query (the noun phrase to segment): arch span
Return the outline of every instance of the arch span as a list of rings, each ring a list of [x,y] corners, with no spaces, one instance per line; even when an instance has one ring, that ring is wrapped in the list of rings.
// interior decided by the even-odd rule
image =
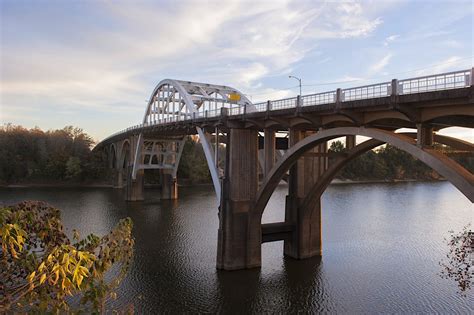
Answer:
[[[247,98],[243,93],[231,87],[219,85],[177,80],[169,79],[164,79],[157,84],[151,95],[146,108],[142,124],[146,125],[158,122],[163,123],[174,122],[189,119],[217,116],[221,114],[221,107],[231,111],[237,110],[240,112],[241,108],[245,107],[247,111],[254,111],[255,107]],[[218,202],[220,204],[221,190],[221,186],[213,148],[203,129],[197,126],[196,129],[199,136],[210,172]],[[135,179],[138,168],[138,164],[140,148],[137,145],[134,155],[132,178]],[[143,135],[139,134],[138,142],[141,143]]]
[[[353,152],[360,154],[374,147],[383,143],[388,143],[414,156],[432,168],[448,180],[464,194],[470,201],[474,203],[474,175],[469,172],[457,163],[446,156],[432,149],[418,147],[415,140],[407,135],[399,134],[384,130],[372,128],[356,127],[341,127],[321,131],[302,140],[288,150],[282,158],[273,168],[265,180],[257,195],[256,201],[253,210],[261,217],[267,203],[276,187],[283,176],[296,161],[308,150],[326,141],[348,135],[358,135],[373,138],[374,142],[366,141],[364,146],[356,146]]]
[[[109,149],[107,153],[108,154],[109,164],[109,168],[116,169],[117,167],[117,151],[116,146],[113,142],[109,147]]]

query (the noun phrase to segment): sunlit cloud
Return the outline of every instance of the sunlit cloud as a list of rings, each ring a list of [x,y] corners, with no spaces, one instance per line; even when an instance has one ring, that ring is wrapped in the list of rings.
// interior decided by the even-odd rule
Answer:
[[[289,89],[295,84],[287,79],[289,74],[305,76],[303,82],[321,82],[346,81],[350,78],[366,78],[383,73],[397,61],[399,54],[396,50],[413,35],[393,30],[387,22],[387,13],[402,5],[397,1],[253,1],[226,1],[224,5],[217,1],[139,2],[120,1],[62,3],[52,2],[32,3],[28,6],[10,2],[2,2],[1,25],[0,113],[2,122],[36,124],[48,128],[68,124],[73,120],[99,138],[140,120],[146,100],[156,84],[164,78],[172,78],[230,85],[253,97],[253,101],[295,96],[296,90]],[[452,29],[433,28],[436,37],[451,36]],[[460,17],[443,20],[443,25],[450,25],[466,15],[465,10],[456,9]],[[443,60],[449,62],[463,55],[448,53]],[[24,108],[28,108],[34,117],[24,118]],[[366,45],[370,55],[361,47],[362,42]],[[49,112],[58,115],[54,122]],[[458,39],[444,38],[459,42],[463,42]],[[104,122],[97,125],[99,119]]]

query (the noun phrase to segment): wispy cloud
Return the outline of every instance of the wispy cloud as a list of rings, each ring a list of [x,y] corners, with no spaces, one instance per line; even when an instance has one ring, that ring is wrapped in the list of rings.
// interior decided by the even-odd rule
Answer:
[[[423,33],[413,35],[394,28],[388,23],[383,23],[391,16],[384,13],[398,5],[398,1],[295,1],[288,0],[262,1],[225,1],[225,6],[216,1],[183,1],[157,3],[144,1],[138,3],[125,1],[79,2],[50,2],[32,3],[28,6],[2,2],[0,12],[1,51],[0,108],[3,123],[11,120],[21,123],[25,107],[35,113],[34,118],[41,125],[51,126],[48,112],[66,116],[56,119],[69,123],[70,119],[82,120],[86,129],[89,123],[93,131],[100,130],[101,137],[132,122],[130,116],[140,118],[146,101],[155,84],[165,77],[231,85],[252,96],[254,101],[285,97],[296,94],[294,90],[289,89],[288,74],[307,75],[304,81],[345,81],[350,77],[381,75],[393,60],[392,56],[403,56],[397,49],[409,41],[414,48],[415,39],[431,30],[436,36],[444,39],[455,31],[451,28],[432,27],[427,22]],[[450,25],[467,14],[456,8],[461,17],[443,19],[443,25]],[[89,122],[100,116],[105,122],[99,126]],[[451,38],[452,44],[463,40]],[[345,74],[349,75],[343,79],[335,80]]]
[[[397,34],[393,34],[395,35],[391,35],[385,38],[383,45],[386,46],[387,46],[392,42],[399,38],[401,36]]]
[[[389,63],[393,55],[392,53],[388,53],[382,58],[370,66],[369,71],[372,74],[376,74],[381,72]]]

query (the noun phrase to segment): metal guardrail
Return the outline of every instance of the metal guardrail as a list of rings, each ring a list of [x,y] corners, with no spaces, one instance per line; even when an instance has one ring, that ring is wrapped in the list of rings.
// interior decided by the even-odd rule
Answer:
[[[395,79],[390,82],[386,82],[375,84],[344,89],[301,96],[299,104],[298,103],[298,97],[287,98],[273,101],[264,102],[253,104],[256,109],[247,112],[260,112],[294,108],[298,106],[314,106],[326,104],[334,104],[338,102],[344,102],[391,96],[392,94],[401,95],[464,88],[473,85],[474,68],[466,70],[463,70],[400,80]],[[225,115],[231,116],[247,114],[246,108],[242,107],[234,107],[232,108],[227,108],[223,111],[221,108],[195,112],[184,117],[180,117],[167,120],[161,119],[151,124],[147,123],[132,126],[115,133],[103,140],[104,141],[123,133],[150,126],[154,126],[179,121],[193,120],[193,119],[217,117],[222,115],[225,110]]]
[[[302,106],[311,106],[327,104],[335,103],[336,101],[336,91],[329,91],[331,92],[326,92],[314,94],[306,95],[302,96]]]
[[[385,82],[383,83],[357,87],[352,88],[342,89],[342,102],[347,101],[359,100],[375,98],[384,97],[390,96],[391,92],[391,82]]]
[[[461,88],[472,85],[471,70],[465,70],[463,71],[459,71],[440,74],[400,80],[398,88],[398,94],[409,94],[427,92],[441,90],[446,90],[450,89]]]

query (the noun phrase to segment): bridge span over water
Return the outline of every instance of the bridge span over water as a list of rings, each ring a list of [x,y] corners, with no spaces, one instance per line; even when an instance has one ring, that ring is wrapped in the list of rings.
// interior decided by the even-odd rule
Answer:
[[[160,82],[153,91],[147,105],[142,123],[118,132],[105,139],[96,146],[95,150],[103,150],[108,156],[116,187],[123,188],[126,200],[132,201],[143,200],[144,172],[150,169],[160,169],[163,199],[178,199],[177,171],[186,136],[197,134],[202,144],[218,201],[219,218],[217,268],[229,270],[257,267],[261,265],[261,242],[284,240],[284,254],[299,260],[321,254],[321,195],[339,170],[357,156],[382,144],[388,143],[416,157],[448,180],[474,203],[474,175],[453,160],[434,144],[440,143],[459,152],[474,156],[474,144],[458,139],[436,134],[441,129],[454,126],[474,128],[474,68],[466,70],[387,82],[252,104],[241,91],[227,86],[166,79]],[[289,182],[285,208],[285,222],[262,224],[261,219],[267,203],[277,185],[286,175]],[[345,151],[329,162],[326,142],[341,137],[345,137]],[[402,128],[410,128],[414,132],[398,132]],[[287,139],[280,139],[276,135],[287,133]],[[363,136],[364,142],[356,142],[356,136]],[[220,154],[219,147],[225,148],[225,154]]]

